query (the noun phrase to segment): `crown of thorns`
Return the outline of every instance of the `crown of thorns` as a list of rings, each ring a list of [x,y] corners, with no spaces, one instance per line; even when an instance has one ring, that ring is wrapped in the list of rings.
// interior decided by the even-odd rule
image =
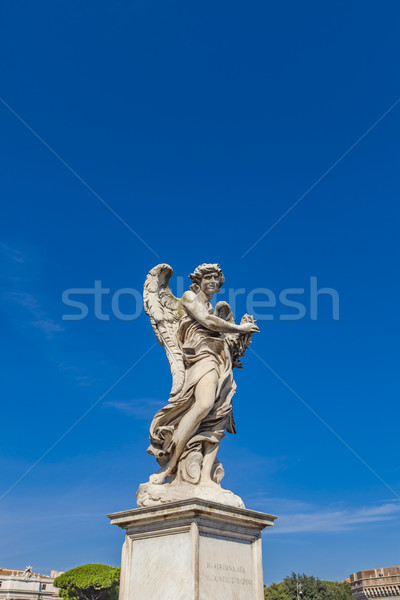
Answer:
[[[215,263],[204,263],[198,266],[189,276],[193,283],[199,284],[205,275],[214,272],[218,274],[220,283],[220,287],[224,284],[224,276],[221,269],[219,264]]]

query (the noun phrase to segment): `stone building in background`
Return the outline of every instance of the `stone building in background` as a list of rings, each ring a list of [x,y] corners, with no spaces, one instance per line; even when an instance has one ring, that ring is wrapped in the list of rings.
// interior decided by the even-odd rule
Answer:
[[[394,600],[400,600],[400,565],[394,567],[390,567],[373,569],[360,571],[350,575],[350,581],[352,593],[355,600],[366,600],[372,598],[390,598]]]
[[[54,579],[62,572],[55,571],[51,571],[51,576],[38,574],[33,572],[31,567],[26,567],[25,571],[21,570],[0,568],[0,600],[53,600],[58,597],[58,588],[53,586]]]

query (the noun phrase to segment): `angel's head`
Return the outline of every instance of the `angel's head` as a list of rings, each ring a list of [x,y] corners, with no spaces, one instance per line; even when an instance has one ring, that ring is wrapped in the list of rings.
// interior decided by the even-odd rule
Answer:
[[[189,276],[193,283],[189,288],[196,293],[203,291],[210,300],[214,294],[218,293],[224,282],[224,277],[219,264],[214,263],[212,264],[204,263],[198,266]]]

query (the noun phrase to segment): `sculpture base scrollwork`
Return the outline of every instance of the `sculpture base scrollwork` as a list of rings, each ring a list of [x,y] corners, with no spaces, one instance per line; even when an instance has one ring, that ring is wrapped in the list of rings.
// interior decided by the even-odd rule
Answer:
[[[243,501],[240,497],[216,484],[212,486],[207,486],[199,484],[181,483],[165,483],[162,485],[153,484],[148,482],[140,485],[136,495],[137,503],[138,507],[141,508],[164,504],[184,500],[197,499],[214,502],[237,508],[245,508]]]

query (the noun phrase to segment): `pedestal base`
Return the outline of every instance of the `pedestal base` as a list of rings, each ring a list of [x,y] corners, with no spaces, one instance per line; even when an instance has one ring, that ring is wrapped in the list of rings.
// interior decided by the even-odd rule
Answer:
[[[191,499],[159,506],[129,510],[108,515],[112,523],[127,531],[122,553],[121,571],[120,600],[264,600],[261,546],[261,530],[274,524],[275,516],[244,509],[231,507],[198,499]]]

